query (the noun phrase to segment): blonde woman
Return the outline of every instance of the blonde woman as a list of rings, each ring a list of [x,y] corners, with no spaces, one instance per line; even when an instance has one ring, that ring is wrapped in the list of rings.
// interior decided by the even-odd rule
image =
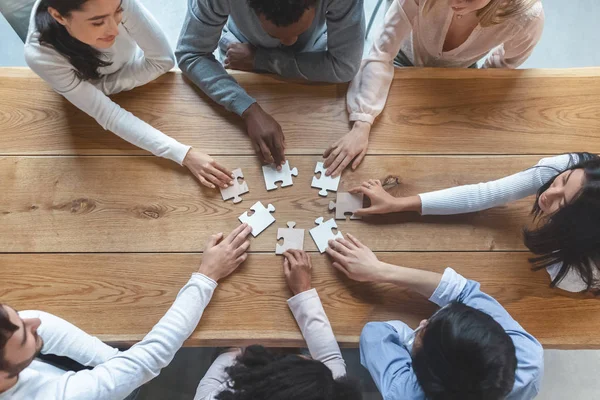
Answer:
[[[541,37],[544,23],[544,13],[540,0],[393,0],[368,55],[362,62],[361,68],[349,87],[347,95],[347,105],[350,121],[354,122],[352,130],[325,151],[327,175],[338,176],[353,160],[352,169],[356,169],[366,154],[371,126],[384,107],[394,73],[394,67],[434,67],[457,68],[476,67],[477,62],[484,59],[483,68],[516,68],[528,58]]]

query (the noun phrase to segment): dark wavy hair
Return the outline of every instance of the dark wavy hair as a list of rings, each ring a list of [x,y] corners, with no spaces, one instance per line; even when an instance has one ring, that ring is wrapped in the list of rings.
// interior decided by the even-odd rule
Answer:
[[[4,359],[4,350],[8,340],[9,340],[15,331],[18,330],[18,326],[11,322],[4,306],[0,303],[0,370],[3,371],[7,370],[8,366]]]
[[[306,11],[316,5],[317,0],[247,0],[250,7],[258,14],[263,14],[265,18],[279,27],[285,27],[290,25],[299,21]]]
[[[278,354],[258,345],[247,347],[242,355],[237,358],[236,364],[225,369],[231,381],[228,388],[215,397],[220,400],[360,400],[362,395],[356,382],[346,378],[334,379],[331,370],[321,362],[304,358],[298,355]]]
[[[102,59],[102,53],[91,46],[80,41],[69,34],[66,28],[55,20],[48,11],[49,6],[55,9],[63,16],[68,17],[72,11],[80,10],[88,0],[42,0],[37,10],[35,17],[36,28],[40,33],[40,43],[47,45],[53,48],[68,59],[75,69],[79,78],[85,80],[95,80],[101,77],[97,68],[110,66],[112,63]]]
[[[514,385],[517,365],[516,350],[511,339],[498,322],[489,315],[462,303],[454,302],[440,310],[430,318],[422,334],[419,346],[414,348],[412,358],[413,368],[419,384],[429,400],[495,400],[504,399],[511,391]]]
[[[551,283],[553,288],[572,270],[578,274],[589,290],[593,290],[598,284],[594,274],[600,264],[600,157],[589,153],[573,153],[571,157],[570,166],[563,171],[557,171],[557,175],[538,190],[536,200],[532,210],[534,220],[538,220],[542,223],[534,229],[525,228],[523,232],[525,246],[537,256],[530,258],[534,270],[539,270],[558,263],[561,267],[558,273]],[[567,170],[584,169],[584,183],[582,188],[572,201],[551,215],[543,215],[538,203],[539,198],[552,184],[558,175]]]

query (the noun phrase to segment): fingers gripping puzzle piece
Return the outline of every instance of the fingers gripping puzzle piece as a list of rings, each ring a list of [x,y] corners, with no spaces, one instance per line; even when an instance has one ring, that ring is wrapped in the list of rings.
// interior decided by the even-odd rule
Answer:
[[[315,174],[320,173],[320,178],[313,177],[311,187],[316,188],[320,188],[319,195],[326,197],[328,190],[333,192],[337,191],[339,184],[340,180],[340,176],[334,178],[325,175],[326,170],[324,167],[322,162],[317,162],[315,169]]]
[[[277,244],[275,252],[278,255],[282,254],[286,251],[290,249],[294,249],[303,250],[304,240],[304,229],[294,229],[296,222],[287,222],[288,228],[279,228],[277,234],[277,240],[284,239],[283,245]]]
[[[363,207],[363,203],[364,195],[361,193],[355,194],[344,192],[337,193],[337,198],[336,202],[330,201],[329,206],[330,211],[334,209],[336,210],[335,215],[335,219],[341,219],[345,220],[348,213],[353,213],[357,210]],[[350,219],[361,219],[361,216],[356,216],[352,214]]]
[[[239,195],[249,192],[248,184],[244,181],[241,185],[238,180],[240,178],[244,178],[244,176],[241,169],[238,168],[232,171],[234,175],[233,184],[226,188],[222,188],[220,189],[222,197],[224,201],[231,199],[233,199],[233,203],[236,204],[243,200]]]
[[[262,166],[263,173],[265,181],[267,191],[277,189],[276,182],[281,182],[281,188],[293,185],[292,175],[298,177],[298,172],[297,168],[290,169],[289,161],[286,161],[282,167],[281,171],[277,171],[275,167],[271,165]]]
[[[334,219],[331,219],[325,222],[323,217],[320,217],[314,221],[319,226],[314,228],[309,231],[312,237],[320,252],[320,253],[324,253],[328,245],[328,241],[332,239],[343,238],[343,234],[339,231],[334,235],[332,229],[336,228],[337,230],[337,225]]]
[[[246,223],[252,227],[252,235],[255,237],[263,231],[270,225],[275,222],[275,218],[270,214],[275,211],[275,207],[269,203],[266,209],[260,201],[254,204],[251,208],[254,212],[253,214],[249,216],[247,211],[242,214],[239,218],[240,222]]]

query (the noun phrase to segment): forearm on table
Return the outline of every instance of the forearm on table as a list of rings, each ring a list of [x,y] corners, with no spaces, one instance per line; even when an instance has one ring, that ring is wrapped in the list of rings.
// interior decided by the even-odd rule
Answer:
[[[430,298],[438,286],[442,279],[442,274],[429,271],[399,266],[382,262],[381,261],[379,267],[380,272],[377,281],[380,283],[388,283],[412,290],[427,298]]]
[[[393,212],[415,212],[422,213],[422,203],[420,195],[414,195],[416,196],[400,197],[394,198],[393,205]]]
[[[167,312],[145,337],[142,341],[90,371],[82,371],[69,378],[69,384],[65,393],[66,397],[76,397],[74,393],[80,393],[83,387],[89,394],[89,399],[123,398],[136,388],[157,376],[162,368],[168,365],[184,342],[189,337],[196,327],[217,286],[216,282],[202,274],[193,274],[191,278],[178,294],[173,304]]]

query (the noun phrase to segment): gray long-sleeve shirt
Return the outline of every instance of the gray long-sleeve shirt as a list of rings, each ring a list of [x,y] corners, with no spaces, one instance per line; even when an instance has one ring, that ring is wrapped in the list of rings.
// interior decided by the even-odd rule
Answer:
[[[255,69],[278,74],[284,77],[336,83],[350,81],[359,70],[364,44],[364,23],[363,0],[318,0],[316,7],[316,16],[310,28],[299,36],[297,42],[291,46],[283,46],[278,39],[273,38],[264,31],[256,14],[248,5],[246,0],[188,0],[188,11],[179,40],[176,53],[180,68],[198,87],[215,101],[240,116],[254,101],[226,71],[213,54],[218,45],[224,26],[240,41],[249,43],[257,47],[255,62]],[[326,37],[326,46],[321,45]]]

